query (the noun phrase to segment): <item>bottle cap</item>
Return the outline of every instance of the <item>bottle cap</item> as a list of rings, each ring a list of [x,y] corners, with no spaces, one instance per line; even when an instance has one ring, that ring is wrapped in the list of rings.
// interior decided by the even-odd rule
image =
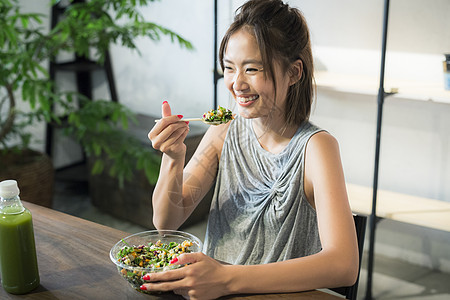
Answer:
[[[19,195],[20,191],[16,180],[7,180],[0,182],[0,197],[5,198],[10,198]]]

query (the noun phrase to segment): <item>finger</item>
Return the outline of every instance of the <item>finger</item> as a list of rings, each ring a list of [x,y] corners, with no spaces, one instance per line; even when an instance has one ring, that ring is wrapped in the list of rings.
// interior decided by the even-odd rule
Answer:
[[[163,134],[165,137],[164,130],[163,133],[158,138],[153,141],[153,148],[158,149],[163,152],[176,150],[183,142],[187,133],[190,129],[183,127],[171,132],[168,136],[163,138]]]
[[[162,105],[162,117],[172,116],[170,115],[172,115],[170,106],[167,101],[164,101]]]
[[[198,262],[204,259],[206,255],[201,252],[195,252],[193,253],[184,253],[177,257],[177,261],[173,263],[182,265],[186,264],[190,264]]]
[[[176,140],[175,143],[183,143],[186,137],[189,132],[189,127],[185,128],[184,130]]]
[[[156,291],[165,291],[182,290],[186,288],[184,281],[184,277],[183,272],[179,272],[184,268],[179,269],[161,272],[153,273],[145,275],[145,283],[141,285],[141,290]]]
[[[177,268],[179,269],[167,270],[169,271],[158,272],[146,274],[143,278],[146,282],[147,283],[156,283],[161,284],[165,282],[173,282],[178,281],[184,278],[185,276],[183,268]]]
[[[179,286],[178,281],[175,281],[171,282],[167,282],[149,283],[145,283],[140,286],[140,290],[151,291],[166,292],[176,290],[174,289],[179,289],[184,288]]]
[[[171,129],[166,131],[166,136],[162,138],[167,138],[171,135],[171,131],[170,130],[174,131],[178,128],[183,127],[185,127],[186,122],[180,122],[180,117],[175,115],[173,116],[165,117],[165,118],[158,121],[148,134],[148,138],[153,142],[164,130],[169,129]],[[175,127],[174,124],[178,124]]]

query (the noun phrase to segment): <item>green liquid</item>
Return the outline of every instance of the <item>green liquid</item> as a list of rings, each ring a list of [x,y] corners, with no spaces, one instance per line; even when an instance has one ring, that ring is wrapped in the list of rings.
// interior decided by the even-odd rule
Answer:
[[[35,246],[34,234],[33,230],[32,215],[26,208],[22,213],[14,214],[0,213],[0,266],[2,285],[7,292],[14,294],[23,294],[29,292],[41,284],[40,283]]]

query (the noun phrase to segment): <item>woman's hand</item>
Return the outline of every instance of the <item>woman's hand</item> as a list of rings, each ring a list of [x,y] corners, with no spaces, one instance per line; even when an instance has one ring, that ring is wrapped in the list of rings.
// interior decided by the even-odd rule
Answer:
[[[184,141],[189,131],[188,122],[180,121],[183,116],[181,115],[171,115],[171,109],[167,101],[164,101],[162,105],[162,118],[152,129],[149,133],[148,136],[152,143],[153,148],[162,152],[173,159],[177,159],[184,156],[186,152],[186,146]]]
[[[180,255],[177,261],[172,263],[183,265],[189,264],[181,268],[158,273],[148,274],[142,278],[148,282],[141,286],[141,290],[156,291],[172,291],[188,299],[214,299],[229,294],[227,287],[228,277],[226,274],[226,266],[200,252],[190,253]]]

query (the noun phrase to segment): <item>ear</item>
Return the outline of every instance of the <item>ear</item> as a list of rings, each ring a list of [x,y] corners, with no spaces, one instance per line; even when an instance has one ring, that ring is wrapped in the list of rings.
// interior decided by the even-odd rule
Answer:
[[[303,72],[303,64],[301,60],[299,59],[297,59],[290,67],[290,69],[288,73],[289,75],[289,85],[291,86],[296,83],[301,79]]]

